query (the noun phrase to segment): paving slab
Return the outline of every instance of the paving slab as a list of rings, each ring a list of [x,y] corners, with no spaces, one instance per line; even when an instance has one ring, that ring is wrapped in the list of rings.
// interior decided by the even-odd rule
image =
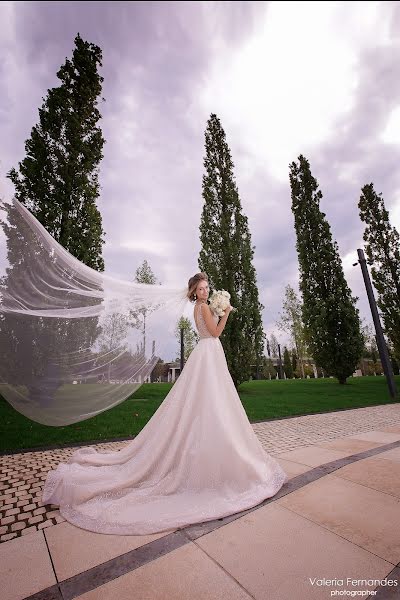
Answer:
[[[400,462],[400,448],[397,448],[383,452],[379,454],[379,458],[397,462]]]
[[[289,475],[289,481],[306,476],[284,495],[243,514],[213,525],[193,536],[184,530],[147,536],[114,536],[98,534],[75,527],[61,518],[57,506],[41,504],[42,487],[48,471],[62,461],[66,461],[76,447],[0,456],[0,579],[9,583],[1,589],[1,600],[23,599],[40,592],[33,600],[67,600],[78,597],[90,600],[95,598],[176,599],[251,598],[273,600],[328,599],[333,584],[321,583],[322,578],[381,578],[399,571],[400,555],[399,471],[400,457],[400,404],[394,404],[252,424],[253,428],[267,452],[272,453]],[[130,440],[97,444],[96,449],[117,450],[125,446]],[[348,463],[330,474],[322,465],[346,459]],[[392,591],[381,587],[376,598],[385,600]],[[352,455],[369,450],[372,456],[352,459]],[[346,589],[336,582],[338,593]],[[349,589],[374,589],[369,586]],[[314,472],[315,481],[306,474]]]
[[[46,530],[45,534],[55,571],[58,581],[63,581],[118,556],[145,545],[157,539],[164,537],[167,533],[139,536],[129,536],[105,535],[81,529],[67,522],[63,522]],[[74,552],[65,552],[65,548],[73,548]]]
[[[279,454],[278,457],[294,462],[309,466],[310,467],[315,467],[349,456],[352,452],[342,452],[342,451],[324,448],[316,445],[308,446],[291,451]]]
[[[276,504],[286,508],[316,523],[368,551],[395,565],[400,562],[400,503],[399,499],[390,495],[333,475],[327,475],[288,495],[277,500]]]
[[[365,486],[394,496],[400,499],[400,462],[392,461],[389,459],[383,460],[380,455],[365,459],[345,466],[335,471],[334,475]]]
[[[278,455],[275,457],[277,461],[287,474],[290,479],[305,472],[309,471],[311,467],[307,465],[302,464],[282,458],[281,455]]]
[[[233,577],[257,600],[323,600],[329,598],[331,589],[344,590],[344,585],[319,585],[316,580],[333,579],[384,577],[393,567],[389,562],[357,546],[306,518],[292,512],[277,502],[266,506],[197,540],[198,545],[228,573]],[[373,587],[359,585],[357,589],[373,589]]]
[[[31,535],[24,537],[13,539],[4,544],[0,545],[0,580],[1,584],[0,593],[1,600],[21,600],[31,595],[39,592],[55,584],[56,580],[47,548],[43,533],[42,531],[37,531]]]
[[[358,453],[378,447],[382,445],[382,442],[377,442],[360,439],[346,437],[333,440],[323,442],[319,442],[315,445],[332,450],[336,450],[348,453],[349,455]]]
[[[348,439],[356,439],[370,441],[378,442],[381,444],[388,444],[392,442],[399,441],[400,439],[400,433],[388,432],[377,430],[366,432],[350,436]]]
[[[139,568],[100,587],[78,596],[76,600],[212,600],[251,600],[251,596],[247,592],[230,574],[226,572],[195,543],[192,542]]]

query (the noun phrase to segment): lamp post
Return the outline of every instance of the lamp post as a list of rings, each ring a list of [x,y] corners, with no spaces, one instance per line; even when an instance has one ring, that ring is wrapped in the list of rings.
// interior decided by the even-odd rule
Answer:
[[[283,372],[282,362],[281,353],[280,344],[278,344],[279,363],[279,377],[280,379],[284,379]]]
[[[184,365],[184,332],[183,327],[181,327],[180,332],[180,373],[182,373]]]
[[[270,347],[269,341],[268,338],[266,342],[267,350],[267,351],[269,359],[271,358]],[[269,380],[271,380],[271,377],[270,366],[269,364],[268,369]]]
[[[376,333],[376,337],[379,353],[385,375],[391,398],[396,398],[397,392],[391,363],[386,343],[381,325],[376,303],[370,278],[363,249],[357,249],[358,257],[359,258],[358,262],[353,264],[353,266],[360,264],[366,289],[375,328]]]

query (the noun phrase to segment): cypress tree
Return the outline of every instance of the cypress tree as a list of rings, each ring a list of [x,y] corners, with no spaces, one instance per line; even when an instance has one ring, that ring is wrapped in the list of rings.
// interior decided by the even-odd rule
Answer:
[[[284,356],[283,360],[284,366],[284,370],[287,378],[292,379],[293,377],[293,371],[291,359],[289,351],[287,347],[285,345],[284,350]]]
[[[210,290],[225,289],[231,294],[231,304],[238,310],[231,313],[221,338],[225,351],[230,372],[236,387],[250,378],[252,363],[261,366],[264,352],[264,336],[261,313],[263,306],[259,301],[255,269],[252,263],[254,254],[247,218],[243,213],[234,174],[234,166],[221,122],[215,114],[211,114],[205,133],[205,152],[202,191],[204,202],[201,218],[200,231],[201,248],[198,262],[200,270],[206,272],[209,278]]]
[[[292,359],[292,370],[294,374],[295,374],[297,367],[297,360],[298,362],[296,350],[295,348],[292,348],[292,353],[291,351],[292,356],[291,361]],[[304,370],[303,368],[302,376],[304,379]]]
[[[17,200],[23,203],[61,245],[83,263],[99,271],[105,270],[102,255],[103,233],[101,216],[96,206],[96,200],[99,195],[98,166],[103,156],[102,151],[105,142],[100,128],[97,124],[101,116],[97,106],[103,80],[98,71],[102,58],[102,52],[99,46],[83,41],[78,33],[72,59],[67,59],[56,75],[62,84],[49,90],[39,111],[39,123],[32,128],[31,135],[25,144],[26,156],[19,164],[19,170],[12,168],[8,174],[15,187]]]
[[[346,383],[346,378],[353,373],[363,350],[363,340],[358,310],[355,305],[358,298],[353,297],[345,279],[337,243],[333,241],[329,224],[319,206],[322,195],[316,179],[312,176],[309,163],[304,156],[300,155],[297,164],[293,162],[290,166],[290,177],[292,209],[294,215],[300,273],[300,287],[303,298],[303,320],[311,353],[317,364],[327,372],[335,376],[341,384]]]
[[[72,60],[67,59],[56,75],[62,84],[49,90],[39,111],[39,123],[32,128],[31,135],[25,144],[26,156],[17,169],[12,168],[8,174],[15,187],[15,197],[28,208],[54,238],[78,260],[99,271],[105,270],[101,254],[103,245],[101,217],[95,203],[99,194],[98,169],[104,143],[101,130],[97,125],[100,115],[97,105],[103,79],[96,70],[101,64],[102,54],[100,48],[85,41],[77,34]],[[26,320],[11,316],[1,320],[0,329],[2,363],[11,383],[18,372],[18,384],[28,387],[30,398],[39,403],[51,403],[53,395],[61,385],[80,377],[80,368],[64,360],[66,356],[92,347],[101,330],[98,318],[64,320],[56,318],[50,322],[42,317]],[[38,248],[26,248],[23,243],[24,235],[12,226],[18,218],[12,206],[8,210],[9,227],[5,226],[10,264],[7,274],[0,279],[0,287],[12,286],[12,281],[21,277],[31,265],[30,253],[38,252]],[[94,298],[93,303],[102,301]]]
[[[371,267],[371,272],[374,286],[378,294],[377,303],[382,316],[385,332],[392,343],[395,356],[400,360],[400,237],[395,227],[390,224],[388,211],[386,210],[382,194],[377,194],[374,189],[373,182],[363,187],[359,202],[360,218],[366,224],[363,238],[366,243],[365,248],[368,263]]]

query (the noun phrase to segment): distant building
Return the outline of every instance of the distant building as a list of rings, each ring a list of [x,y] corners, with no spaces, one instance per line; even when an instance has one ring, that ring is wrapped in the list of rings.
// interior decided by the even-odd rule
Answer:
[[[181,371],[180,366],[180,362],[169,362],[171,363],[167,363],[168,367],[168,377],[167,381],[170,382],[175,382],[176,380],[179,376]]]

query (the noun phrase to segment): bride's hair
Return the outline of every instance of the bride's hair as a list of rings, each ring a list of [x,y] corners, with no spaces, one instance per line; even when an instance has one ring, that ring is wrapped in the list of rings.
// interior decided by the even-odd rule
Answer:
[[[188,297],[190,301],[194,302],[196,298],[195,299],[195,294],[197,287],[198,283],[203,280],[208,282],[208,277],[206,273],[202,272],[196,274],[192,277],[189,279],[187,297]]]

